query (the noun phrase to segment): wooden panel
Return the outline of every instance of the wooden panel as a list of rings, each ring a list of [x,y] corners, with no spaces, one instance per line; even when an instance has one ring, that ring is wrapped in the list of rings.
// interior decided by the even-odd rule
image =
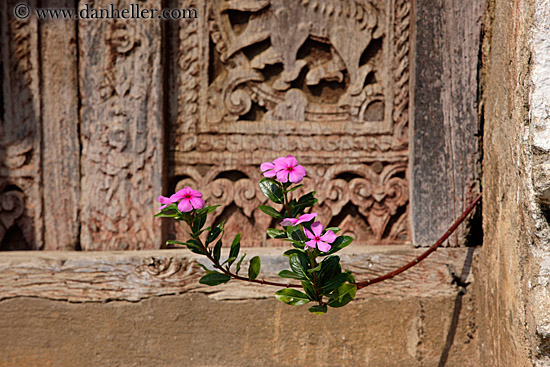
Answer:
[[[225,285],[215,288],[199,284],[198,280],[205,272],[195,263],[199,257],[185,250],[164,250],[162,251],[69,253],[40,253],[31,257],[21,253],[6,254],[0,257],[0,300],[14,297],[27,296],[76,302],[83,302],[117,300],[138,301],[147,297],[194,292],[204,293],[215,299],[220,300],[265,298],[272,297],[277,287],[232,281]],[[370,286],[358,292],[357,299],[364,299],[374,295],[382,297],[416,297],[451,296],[456,294],[456,286],[452,284],[453,274],[469,276],[474,248],[462,249],[440,249],[424,261],[394,279]],[[343,252],[342,259],[343,267],[352,271],[357,281],[369,279],[395,269],[419,255],[421,251],[404,246],[379,246],[375,250],[356,246]],[[287,283],[288,279],[278,278],[276,274],[283,269],[288,268],[288,259],[281,255],[280,249],[247,249],[249,256],[260,255],[262,262],[261,278]],[[249,266],[245,262],[244,269]]]
[[[15,19],[12,10],[18,1],[0,2],[0,64],[2,89],[0,95],[0,250],[19,250],[40,249],[43,245],[43,232],[40,151],[41,133],[40,129],[39,66],[38,32],[36,17],[30,17],[24,20]],[[36,1],[30,1],[29,6],[34,7]]]
[[[250,2],[193,0],[184,4],[199,8],[200,20],[179,22],[179,45],[168,44],[178,56],[177,74],[179,78],[174,87],[179,114],[170,113],[170,191],[187,185],[200,189],[212,202],[222,206],[214,215],[214,223],[227,218],[226,231],[230,237],[241,231],[251,247],[267,245],[264,229],[277,224],[255,208],[266,200],[256,185],[261,176],[259,164],[292,153],[309,171],[304,183],[308,190],[317,190],[320,205],[316,208],[322,221],[341,228],[362,244],[410,244],[408,172],[408,145],[410,0],[317,0],[270,0]],[[185,232],[174,229],[171,234],[180,238]]]
[[[156,197],[162,193],[163,145],[162,113],[161,22],[158,18],[145,21],[123,20],[79,21],[79,48],[81,108],[82,173],[81,244],[83,250],[106,249],[135,249],[158,248],[162,240],[160,222],[152,218],[157,206]],[[144,8],[161,8],[161,1],[150,1],[139,4]],[[110,1],[101,1],[93,3],[96,8],[109,6]],[[115,6],[120,9],[129,6],[130,1],[120,1]]]
[[[41,88],[43,137],[42,156],[44,211],[44,249],[49,250],[74,250],[79,240],[79,230],[80,168],[80,146],[78,132],[78,92],[76,21],[44,20],[40,24],[41,50]],[[48,1],[48,6],[54,8],[72,8],[76,2],[67,0]]]
[[[415,23],[414,100],[414,126],[411,136],[411,214],[413,229],[413,240],[416,245],[429,245],[439,237],[454,219],[458,217],[479,190],[480,164],[481,155],[479,142],[480,126],[478,115],[478,94],[477,77],[479,62],[481,23],[484,0],[466,1],[434,1],[420,0],[415,2]],[[463,244],[470,229],[464,226],[448,241],[450,247]]]

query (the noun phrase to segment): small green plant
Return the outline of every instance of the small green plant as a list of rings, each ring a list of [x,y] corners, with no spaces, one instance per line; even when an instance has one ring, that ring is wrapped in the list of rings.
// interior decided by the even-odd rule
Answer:
[[[281,228],[267,228],[267,236],[289,242],[293,247],[284,252],[284,256],[288,257],[289,269],[280,271],[278,277],[295,280],[294,285],[257,279],[261,269],[261,260],[257,255],[250,259],[247,275],[239,275],[246,254],[240,255],[241,237],[238,233],[232,241],[228,257],[222,261],[221,254],[224,232],[224,221],[213,227],[205,227],[207,216],[219,206],[207,206],[200,192],[189,187],[185,187],[169,197],[159,196],[158,201],[162,204],[156,217],[166,217],[185,222],[189,229],[189,239],[185,242],[170,240],[167,244],[184,246],[193,252],[207,257],[212,264],[213,270],[201,265],[206,273],[198,282],[211,286],[219,285],[232,280],[237,280],[286,287],[274,293],[277,299],[289,305],[301,305],[313,302],[313,306],[309,307],[309,311],[318,314],[326,313],[329,306],[335,308],[345,306],[355,297],[357,290],[384,280],[389,279],[415,265],[437,249],[465,218],[481,198],[480,194],[470,206],[438,242],[421,255],[401,268],[377,278],[360,282],[356,282],[351,272],[342,269],[340,258],[336,253],[352,243],[353,239],[349,236],[337,236],[340,229],[335,227],[325,228],[320,221],[316,221],[317,213],[311,212],[316,203],[315,190],[294,199],[293,194],[304,185],[300,183],[306,175],[306,171],[293,156],[289,155],[262,164],[260,168],[264,176],[259,183],[260,190],[272,203],[281,205],[279,210],[269,205],[260,205],[258,209],[279,221]]]

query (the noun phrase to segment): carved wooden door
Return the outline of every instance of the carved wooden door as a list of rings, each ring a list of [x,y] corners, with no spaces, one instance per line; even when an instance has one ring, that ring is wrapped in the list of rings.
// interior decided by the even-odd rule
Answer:
[[[461,210],[478,177],[474,167],[480,150],[475,139],[469,144],[456,144],[457,138],[467,140],[477,132],[476,84],[477,62],[460,69],[460,60],[447,72],[447,59],[438,55],[450,55],[452,61],[456,50],[477,57],[478,36],[467,50],[454,30],[469,29],[467,19],[480,19],[475,4],[457,8],[445,3],[434,6],[423,0],[415,4],[417,17],[414,21],[411,0],[234,0],[140,1],[141,7],[196,9],[198,17],[176,21],[111,19],[67,21],[12,18],[16,0],[1,3],[2,91],[0,105],[0,249],[134,249],[159,248],[167,237],[186,236],[183,230],[153,218],[156,197],[188,185],[203,191],[212,204],[221,204],[212,221],[227,220],[226,229],[229,236],[242,231],[245,246],[269,246],[264,229],[277,224],[255,208],[266,200],[259,190],[260,163],[292,153],[308,170],[304,190],[317,190],[319,217],[327,225],[340,227],[360,244],[428,244]],[[450,161],[454,164],[447,174],[434,173],[433,164]],[[57,7],[82,7],[86,3],[60,0]],[[108,7],[111,1],[95,1],[93,7]],[[114,2],[118,8],[129,7],[130,0]],[[430,198],[436,183],[437,198],[441,204]],[[409,92],[414,91],[415,109],[410,104]],[[408,129],[412,122],[420,131]],[[470,86],[465,92],[455,86]],[[408,192],[415,192],[412,204]]]

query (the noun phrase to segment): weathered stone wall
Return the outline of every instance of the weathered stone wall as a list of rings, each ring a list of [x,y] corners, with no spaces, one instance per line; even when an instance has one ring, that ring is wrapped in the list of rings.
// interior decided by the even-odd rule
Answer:
[[[284,366],[365,366],[372,367],[435,366],[478,367],[475,299],[472,293],[458,294],[447,266],[454,268],[465,281],[475,283],[470,270],[473,248],[466,254],[460,249],[445,248],[394,280],[370,286],[359,292],[354,303],[340,309],[332,309],[324,316],[311,315],[305,306],[288,306],[274,299],[273,293],[277,288],[231,282],[215,288],[200,285],[197,281],[203,271],[191,262],[199,257],[183,250],[115,252],[41,252],[30,258],[23,252],[7,253],[0,258],[0,367],[69,366],[197,366],[201,367]],[[398,258],[406,262],[420,252],[399,245],[366,251],[364,247],[358,246],[342,250],[343,264],[361,279],[387,271]],[[271,281],[287,262],[278,249],[246,249],[262,258],[262,277]]]
[[[483,366],[550,366],[550,299],[549,294],[550,232],[548,228],[548,198],[550,150],[550,121],[548,117],[549,98],[548,81],[550,70],[548,63],[550,48],[548,43],[550,2],[542,0],[524,1],[494,0],[489,2],[486,25],[486,35],[483,50],[484,107],[485,125],[484,131],[483,212],[484,242],[477,266],[477,287],[479,307],[481,357]]]

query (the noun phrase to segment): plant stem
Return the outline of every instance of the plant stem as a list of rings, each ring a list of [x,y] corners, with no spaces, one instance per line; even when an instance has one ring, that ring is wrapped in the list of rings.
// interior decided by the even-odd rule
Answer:
[[[313,273],[312,271],[313,282],[313,286],[319,305],[322,305],[322,296],[321,298],[319,294],[318,281],[316,271],[314,271]],[[313,269],[318,265],[315,258],[315,250],[308,253],[312,270]]]
[[[426,251],[412,261],[408,263],[402,267],[377,278],[356,283],[358,289],[392,278],[397,275],[403,272],[417,264],[428,256],[443,244],[446,239],[450,236],[465,219],[475,207],[482,198],[482,194],[479,194],[456,221],[450,227],[441,238]]]
[[[233,273],[226,269],[221,266],[218,261],[214,259],[199,237],[197,240],[205,251],[207,258],[213,263],[214,267],[220,270],[225,274],[229,276],[234,279],[244,281],[255,283],[270,285],[283,287],[288,288],[302,288],[301,285],[287,283],[287,284],[283,283],[267,281],[262,279],[258,280],[256,279],[252,280],[246,277],[243,277]]]

